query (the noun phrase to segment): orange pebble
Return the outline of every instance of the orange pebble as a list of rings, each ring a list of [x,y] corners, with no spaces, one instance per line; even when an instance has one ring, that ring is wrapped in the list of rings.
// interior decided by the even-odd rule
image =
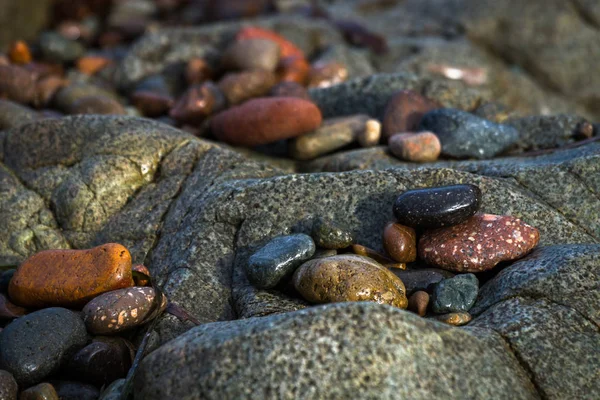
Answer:
[[[79,71],[85,74],[89,75],[93,75],[101,70],[111,63],[111,60],[108,58],[100,56],[84,56],[77,60],[77,67]]]
[[[28,64],[32,59],[31,53],[29,48],[27,44],[22,40],[18,40],[12,44],[10,48],[8,53],[10,61],[14,64],[21,65]]]
[[[310,70],[310,66],[308,62],[302,57],[291,56],[291,57],[282,58],[280,61],[278,72],[279,70],[280,80],[283,82],[295,82],[304,85],[307,79]]]

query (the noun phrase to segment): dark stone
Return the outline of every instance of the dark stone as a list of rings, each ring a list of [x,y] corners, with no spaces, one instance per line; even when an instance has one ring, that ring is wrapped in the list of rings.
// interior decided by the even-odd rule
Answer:
[[[296,234],[292,235],[278,237],[273,239],[249,258],[246,270],[249,281],[258,288],[273,288],[284,279],[291,276],[297,267],[301,265],[303,261],[310,259],[315,251],[315,244],[310,236],[303,234]]]
[[[60,63],[71,62],[77,59],[83,55],[85,51],[85,47],[80,43],[76,41],[68,39],[58,33],[49,31],[41,34],[39,38],[39,45],[44,58],[49,61]]]
[[[93,342],[76,353],[67,365],[67,371],[72,378],[82,382],[89,383],[99,387],[110,383],[117,379],[125,377],[131,365],[131,357],[128,350],[123,348],[116,343],[98,342]]]
[[[18,391],[18,387],[17,383],[15,379],[11,373],[5,370],[0,370],[0,398],[4,400],[17,400]]]
[[[351,245],[353,241],[352,233],[333,221],[329,221],[322,218],[319,218],[315,220],[311,234],[317,246],[327,249],[340,249],[345,248]]]
[[[400,224],[417,228],[433,228],[456,225],[466,220],[478,211],[482,195],[481,191],[477,186],[470,184],[448,186],[410,190],[403,193],[395,200],[393,211]]]
[[[0,276],[0,292],[5,293],[7,293],[9,284],[12,277],[16,271],[16,269],[11,269],[4,271]]]
[[[453,273],[445,270],[433,268],[420,268],[418,269],[401,270],[399,269],[392,269],[392,272],[396,274],[403,282],[406,289],[407,295],[410,295],[417,291],[424,291],[431,293],[435,284],[443,280],[455,276]]]
[[[419,126],[419,130],[430,131],[437,135],[442,145],[442,154],[458,158],[473,158],[482,159],[491,158],[506,150],[516,143],[519,137],[518,131],[512,126],[496,124],[473,115],[456,109],[437,109],[424,115]]]
[[[49,383],[41,383],[23,391],[20,395],[19,400],[59,400],[58,394],[53,386]]]
[[[478,294],[479,283],[477,277],[473,274],[468,274],[461,274],[452,278],[446,279],[436,284],[433,290],[432,297],[432,311],[438,314],[457,312],[468,312],[474,304]]]
[[[60,400],[97,400],[100,394],[99,390],[95,387],[89,384],[82,383],[78,382],[66,381],[51,381],[52,385],[55,387],[56,391],[59,396]]]
[[[17,319],[5,328],[0,339],[0,360],[4,368],[13,373],[18,383],[25,386],[37,383],[58,370],[74,353],[84,346],[88,338],[85,326],[78,314],[63,308],[47,308]]]
[[[125,383],[125,379],[118,379],[112,383],[103,391],[98,400],[121,400],[121,393]]]

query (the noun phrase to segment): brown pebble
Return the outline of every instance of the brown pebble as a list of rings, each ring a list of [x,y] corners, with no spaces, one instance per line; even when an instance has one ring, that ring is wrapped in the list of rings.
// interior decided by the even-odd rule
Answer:
[[[308,77],[310,66],[304,57],[296,56],[292,56],[290,57],[286,57],[281,59],[279,64],[278,71],[280,81],[286,82],[287,81],[295,82],[304,85]]]
[[[202,84],[192,86],[179,98],[170,111],[169,116],[182,125],[184,123],[195,125],[199,124],[205,119],[212,114],[220,111],[225,108],[227,102],[223,93],[214,83],[209,81]]]
[[[407,267],[406,263],[387,263],[383,265],[387,268],[392,269],[394,269],[405,270]]]
[[[235,105],[243,102],[249,99],[266,95],[277,82],[276,75],[272,72],[264,70],[255,70],[236,73],[228,73],[219,81],[218,86],[221,90],[230,104]]]
[[[320,126],[322,119],[320,110],[314,103],[296,98],[276,97],[274,98],[263,98],[251,100],[239,106],[231,108],[216,115],[211,122],[211,128],[214,135],[220,140],[233,145],[252,147],[294,137],[311,131]]]
[[[132,271],[134,272],[138,272],[147,276],[150,277],[150,272],[147,267],[142,264],[137,264],[132,267]],[[150,281],[148,279],[141,277],[135,275],[137,274],[133,274],[133,278],[135,283],[135,286],[145,286],[149,285]]]
[[[253,70],[258,69],[274,72],[279,62],[280,52],[280,46],[275,42],[267,39],[257,38],[247,39],[234,41],[223,53],[221,60],[221,67],[227,70]]]
[[[138,90],[131,95],[131,103],[139,110],[141,114],[147,117],[158,117],[165,114],[173,107],[174,101],[171,96],[161,94],[145,90]]]
[[[587,121],[584,121],[577,124],[574,135],[576,139],[588,139],[594,136],[594,127],[591,123]]]
[[[85,250],[48,250],[40,252],[26,259],[18,268],[9,284],[9,297],[16,304],[25,307],[37,308],[54,306],[73,307],[80,307],[99,294],[116,289],[133,286],[131,271],[131,256],[129,252],[124,246],[114,243],[110,243]]]
[[[37,74],[33,73],[22,67],[14,65],[0,65],[0,98],[4,98],[10,100],[23,104],[31,103],[34,99],[36,94],[36,86]]]
[[[383,264],[395,264],[395,261],[380,253],[374,250],[362,245],[358,244],[353,244],[352,249],[355,254],[371,258],[376,261]]]
[[[401,263],[414,262],[416,259],[417,254],[416,241],[416,234],[414,229],[397,223],[390,223],[385,226],[383,233],[383,243],[384,247],[390,256],[395,260]]]
[[[72,378],[78,381],[90,383],[99,387],[110,383],[117,379],[124,378],[131,366],[132,359],[128,348],[120,345],[116,342],[100,341],[94,341],[78,351],[72,357],[68,362],[65,368],[65,372]]]
[[[306,88],[298,83],[289,81],[287,82],[282,82],[274,86],[270,91],[270,95],[274,97],[294,97],[299,98],[310,101],[311,99]]]
[[[94,75],[101,70],[110,64],[113,61],[109,58],[101,56],[85,56],[78,59],[76,64],[79,71],[87,75]]]
[[[57,91],[68,84],[68,81],[58,76],[51,75],[37,81],[36,86],[36,94],[33,102],[34,106],[39,108],[44,107],[48,107]]]
[[[185,71],[185,77],[188,85],[192,85],[199,84],[211,79],[213,75],[213,72],[211,67],[204,59],[200,58],[191,58],[187,63]]]
[[[348,71],[345,65],[337,62],[318,62],[311,66],[309,73],[308,82],[308,87],[315,87],[324,88],[344,82],[348,77]]]
[[[416,162],[431,162],[437,160],[441,152],[441,144],[438,137],[433,132],[421,132],[419,133],[400,133],[392,135],[388,141],[390,152],[401,160]]]
[[[32,58],[30,50],[28,46],[25,42],[21,40],[16,40],[18,41],[13,42],[10,47],[8,52],[8,56],[10,60],[13,64],[20,65],[29,64],[32,60]]]
[[[7,298],[5,294],[0,293],[0,319],[11,319],[20,317],[26,314],[28,312],[25,308],[18,306],[14,304]]]
[[[466,324],[471,321],[472,317],[469,313],[465,312],[456,312],[452,313],[432,316],[431,318],[444,323],[451,325],[457,326],[461,326]]]
[[[40,383],[25,390],[20,393],[19,400],[59,400],[59,397],[54,387],[49,383]]]
[[[407,132],[412,132],[416,130],[424,114],[432,110],[439,108],[438,104],[411,90],[403,90],[394,94],[387,103],[384,114],[384,118],[382,124],[383,136],[387,139],[396,133]]]
[[[308,301],[316,304],[349,301],[372,301],[382,304],[387,304],[401,308],[406,308],[408,302],[405,295],[405,289],[402,281],[387,269],[371,259],[355,255],[338,255],[336,256],[311,260],[301,265],[293,275],[293,284],[297,291]]]
[[[477,272],[489,270],[502,261],[510,261],[522,257],[531,251],[539,242],[539,231],[533,227],[512,216],[503,216],[488,214],[477,214],[462,223],[453,226],[425,231],[419,241],[418,249],[420,258],[429,265],[457,272]]]
[[[429,303],[430,297],[428,293],[424,291],[417,291],[410,296],[408,300],[408,310],[413,312],[417,314],[422,317],[426,314],[428,305]]]
[[[101,114],[108,115],[112,114],[123,115],[126,113],[124,108],[116,99],[101,95],[92,95],[79,98],[79,99],[69,106],[69,114]]]

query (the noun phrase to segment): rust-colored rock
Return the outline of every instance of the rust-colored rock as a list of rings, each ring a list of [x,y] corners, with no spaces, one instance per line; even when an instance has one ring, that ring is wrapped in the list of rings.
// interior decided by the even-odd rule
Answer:
[[[247,146],[254,146],[271,143],[280,140],[295,137],[313,130],[320,126],[322,119],[321,113],[317,106],[311,102],[296,98],[277,97],[275,98],[263,98],[251,100],[241,105],[227,110],[215,116],[211,122],[211,128],[214,135],[220,140],[234,145]]]
[[[308,84],[309,87],[318,87],[323,88],[338,84],[344,81],[348,78],[348,71],[345,65],[337,62],[318,62],[311,66],[309,73]]]
[[[37,74],[33,73],[22,67],[14,65],[0,65],[0,98],[5,98],[19,103],[26,104],[32,102],[35,97],[36,91],[36,84]]]
[[[417,256],[416,239],[416,234],[414,229],[397,223],[390,223],[385,226],[383,233],[383,243],[384,247],[390,256],[395,260],[401,263],[414,262]]]
[[[90,75],[94,75],[101,70],[110,64],[113,61],[109,58],[101,56],[85,56],[77,59],[77,67],[79,71],[85,74]]]
[[[428,305],[429,303],[430,297],[428,293],[424,291],[417,291],[410,296],[408,300],[408,310],[414,312],[420,316],[424,316],[426,314]]]
[[[131,270],[131,256],[129,252],[124,246],[114,243],[110,243],[86,250],[48,250],[40,252],[28,258],[20,265],[10,282],[9,289],[9,297],[15,304],[25,307],[38,308],[56,306],[76,308],[85,305],[88,301],[102,293],[117,289],[129,287],[133,285]]]
[[[199,84],[211,79],[213,75],[213,72],[211,67],[204,59],[200,58],[191,58],[187,63],[185,71],[185,77],[188,84],[191,85]]]
[[[170,96],[157,93],[145,90],[138,90],[132,94],[130,99],[132,104],[140,111],[142,115],[149,117],[157,117],[165,114],[170,110],[174,103],[174,99]]]
[[[417,128],[424,114],[440,107],[437,103],[411,90],[402,90],[393,95],[388,102],[385,111],[382,125],[384,138],[388,138],[397,133],[408,132],[414,132]]]
[[[402,160],[414,162],[431,162],[437,160],[441,152],[442,148],[439,138],[433,132],[422,132],[418,133],[400,133],[392,135],[388,141],[390,152],[395,156]]]
[[[82,97],[69,106],[69,114],[102,114],[107,115],[112,114],[123,115],[125,114],[125,110],[121,104],[115,99],[101,95],[91,95],[89,96]]]
[[[13,43],[10,47],[8,54],[10,60],[13,64],[22,65],[26,64],[32,61],[32,58],[30,50],[27,44],[23,40],[18,40]]]
[[[539,231],[533,227],[512,216],[501,216],[489,214],[476,214],[464,222],[457,225],[426,231],[419,241],[419,257],[429,265],[452,271],[463,272],[479,272],[491,269],[500,262],[517,259],[529,253],[539,242]]]
[[[169,114],[171,118],[180,123],[185,123],[195,125],[200,123],[209,116],[224,109],[227,102],[221,90],[211,82],[209,81],[202,84],[192,86],[179,98],[171,110]]]
[[[296,56],[281,58],[278,69],[279,77],[280,81],[285,82],[289,81],[298,83],[304,85],[306,82],[310,69],[310,65],[304,57]]]
[[[273,87],[270,92],[270,95],[274,97],[294,97],[299,98],[310,101],[311,99],[306,88],[296,82],[286,81],[287,82],[282,82]]]
[[[280,47],[280,54],[282,59],[291,56],[304,58],[304,52],[291,42],[275,32],[270,30],[258,27],[247,27],[241,29],[236,36],[236,40],[250,39],[253,38],[267,39],[276,42]]]
[[[277,82],[276,75],[272,72],[264,70],[254,70],[250,71],[245,71],[237,73],[228,73],[219,81],[218,86],[224,94],[230,105],[235,105],[243,102],[249,99],[266,95]]]

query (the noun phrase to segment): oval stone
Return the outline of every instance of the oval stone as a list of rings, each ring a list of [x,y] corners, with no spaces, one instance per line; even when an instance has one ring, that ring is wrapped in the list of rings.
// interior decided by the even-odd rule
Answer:
[[[26,259],[18,268],[9,285],[9,296],[14,303],[26,307],[38,308],[56,305],[77,308],[82,306],[101,293],[133,285],[131,259],[130,253],[124,246],[114,243],[110,243],[86,250],[48,250],[40,252]]]
[[[272,98],[262,98],[250,100],[239,106],[231,108],[216,115],[211,122],[211,127],[214,135],[220,140],[233,145],[246,146],[256,146],[294,137],[311,131],[319,127],[322,121],[322,115],[317,106],[311,102],[297,98],[283,97],[276,97]]]
[[[474,304],[478,294],[479,284],[477,277],[471,273],[458,275],[452,278],[443,280],[435,285],[432,294],[432,312],[439,314],[458,312],[466,312],[470,310]]]
[[[437,160],[441,152],[441,145],[439,140],[435,134],[431,132],[421,132],[419,133],[404,133],[394,134],[389,140],[389,149],[392,154],[402,160],[414,162],[431,162]]]
[[[90,301],[82,310],[85,324],[89,332],[98,335],[102,335],[113,334],[136,327],[145,322],[154,310],[154,305],[155,292],[153,288],[149,287],[131,287],[129,288],[121,289],[102,294]]]
[[[100,393],[96,387],[92,385],[78,382],[68,381],[51,381],[51,382],[59,396],[60,400],[98,400]]]
[[[311,260],[305,263],[296,270],[293,279],[294,287],[308,301],[316,304],[352,301],[372,301],[382,304],[386,304],[405,309],[408,303],[402,281],[386,268],[371,259],[356,255],[339,255],[331,257]]]
[[[57,372],[60,368],[72,355],[86,344],[88,338],[85,326],[79,315],[69,310],[62,308],[47,308],[17,319],[10,324],[3,330],[0,340],[0,360],[4,368],[13,374],[18,383],[26,387],[30,385],[38,383],[51,374]]]
[[[414,132],[418,127],[422,117],[429,111],[439,108],[439,105],[416,92],[409,90],[402,90],[391,97],[386,106],[382,124],[383,134],[386,139],[397,133],[406,132]]]
[[[223,68],[233,70],[246,70],[261,69],[269,71],[273,71],[276,69],[280,55],[280,46],[275,42],[271,40],[260,38],[247,39],[235,41],[223,52],[221,59],[221,64]]]
[[[19,400],[59,400],[58,394],[54,388],[50,383],[41,383],[23,391],[20,395]]]
[[[0,370],[0,399],[13,400],[17,400],[18,390],[18,386],[16,381],[11,373],[5,370]]]
[[[452,313],[433,316],[430,318],[451,325],[457,326],[461,326],[466,324],[471,321],[472,317],[468,312],[456,312]]]
[[[93,342],[77,352],[69,362],[66,369],[70,376],[79,381],[93,384],[99,387],[109,384],[117,379],[125,377],[131,365],[131,358],[129,352],[125,352],[121,346],[105,342]]]
[[[429,303],[430,297],[428,293],[424,291],[417,291],[410,296],[408,302],[408,310],[412,311],[420,316],[424,316],[426,314],[428,305]]]
[[[482,195],[480,189],[471,183],[439,187],[410,190],[403,193],[395,200],[393,211],[400,224],[416,228],[437,228],[459,224],[475,214],[479,209]]]
[[[303,262],[311,258],[315,252],[315,245],[312,238],[305,234],[295,234],[293,235],[281,236],[273,239],[249,258],[246,270],[246,274],[250,282],[255,286],[262,289],[272,288],[287,277],[290,277],[299,265]]]
[[[414,229],[397,223],[390,223],[385,226],[383,234],[383,244],[385,249],[393,259],[401,263],[414,262],[416,259],[417,254],[416,241],[416,234]]]
[[[449,227],[425,231],[419,242],[419,257],[429,265],[457,272],[477,272],[489,270],[501,262],[514,260],[522,257],[531,251],[539,242],[539,231],[533,227],[512,216],[501,216],[489,214],[477,214],[461,224]]]

